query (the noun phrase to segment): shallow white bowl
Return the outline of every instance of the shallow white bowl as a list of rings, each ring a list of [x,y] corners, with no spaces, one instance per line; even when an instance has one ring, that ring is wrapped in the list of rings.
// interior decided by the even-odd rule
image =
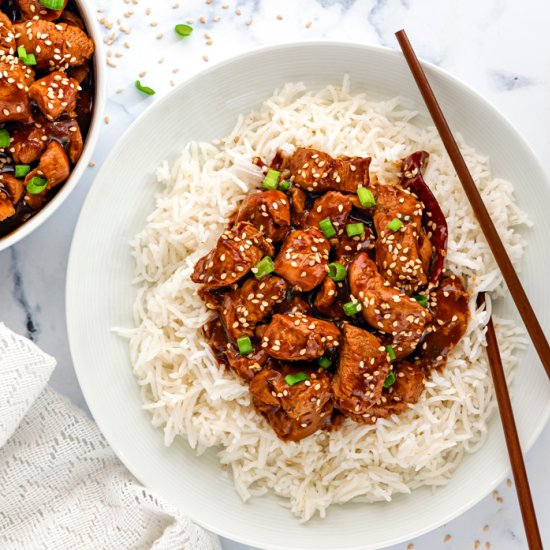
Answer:
[[[70,257],[67,288],[67,312],[70,343],[77,374],[89,406],[99,426],[122,461],[147,486],[174,503],[199,524],[226,537],[264,548],[297,549],[378,548],[415,537],[457,516],[486,496],[510,471],[500,421],[493,419],[485,445],[476,453],[465,457],[449,485],[434,492],[424,488],[388,503],[343,505],[331,508],[325,520],[316,519],[302,526],[272,495],[242,503],[211,451],[199,459],[183,440],[165,449],[162,433],[151,426],[149,414],[141,409],[139,390],[132,373],[126,342],[109,331],[112,326],[131,327],[135,291],[131,284],[134,268],[128,243],[143,226],[147,215],[154,209],[155,182],[154,170],[164,159],[173,160],[188,140],[209,140],[227,135],[238,115],[256,107],[278,87],[289,81],[302,81],[315,90],[331,83],[340,83],[344,74],[350,74],[353,92],[367,91],[375,99],[403,95],[424,114],[425,109],[402,55],[383,48],[336,43],[305,43],[267,48],[222,63],[192,79],[155,104],[128,131],[104,165],[88,197],[77,226]],[[521,275],[545,329],[550,334],[549,292],[546,277],[550,266],[545,253],[550,223],[546,210],[550,204],[550,184],[528,146],[510,125],[490,104],[462,83],[429,64],[424,65],[453,130],[461,132],[470,144],[491,157],[494,174],[517,183],[519,202],[537,225],[526,236],[529,246]],[[550,384],[532,348],[523,355],[516,376],[512,401],[524,449],[530,448],[550,415]],[[515,308],[505,301],[500,307],[509,316]]]
[[[94,102],[90,127],[85,140],[83,152],[81,157],[73,169],[69,178],[55,196],[35,215],[15,230],[0,239],[0,251],[6,249],[15,244],[30,234],[46,221],[62,204],[77,185],[89,162],[98,139],[105,106],[106,92],[106,66],[103,49],[103,38],[100,31],[95,12],[95,8],[89,0],[75,0],[85,24],[87,34],[93,39],[95,46],[94,64],[95,82]]]

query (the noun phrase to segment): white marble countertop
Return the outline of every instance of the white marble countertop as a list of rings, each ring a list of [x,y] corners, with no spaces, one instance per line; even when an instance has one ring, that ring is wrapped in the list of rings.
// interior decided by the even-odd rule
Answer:
[[[340,40],[397,47],[392,32],[405,27],[420,56],[443,67],[472,86],[499,107],[528,140],[540,158],[550,158],[550,50],[542,43],[550,16],[550,4],[545,0],[467,0],[448,2],[437,0],[300,0],[261,0],[87,0],[97,7],[105,38],[108,57],[108,100],[104,127],[93,160],[99,166],[116,141],[136,116],[169,90],[204,68],[236,54],[267,44],[308,40]],[[51,382],[55,388],[81,407],[86,408],[72,365],[66,334],[64,290],[68,253],[76,220],[97,168],[90,167],[79,186],[61,208],[38,231],[16,246],[0,254],[0,320],[19,333],[27,335],[58,360],[59,364]],[[522,549],[527,547],[513,485],[508,482],[461,517],[429,534],[395,548],[438,548],[461,549],[469,548]],[[547,472],[550,449],[550,426],[547,427],[527,457],[527,466],[544,541],[550,545],[550,524],[542,520],[550,518],[550,495]],[[173,33],[173,25],[193,19],[193,36],[182,40]],[[133,84],[138,77],[158,92],[150,99],[136,91]],[[241,545],[224,540],[225,549],[245,549]]]

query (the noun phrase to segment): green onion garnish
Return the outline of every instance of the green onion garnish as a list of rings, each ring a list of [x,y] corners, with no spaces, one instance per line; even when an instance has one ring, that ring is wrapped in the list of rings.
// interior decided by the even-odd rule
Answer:
[[[363,207],[373,207],[376,205],[376,201],[372,192],[368,189],[360,186],[357,190],[357,195],[359,199],[360,203]]]
[[[337,233],[332,223],[330,218],[327,217],[319,222],[319,226],[324,235],[327,239],[334,237]]]
[[[43,6],[49,9],[56,10],[60,10],[64,8],[64,0],[39,0],[39,3]]]
[[[24,46],[19,46],[17,49],[17,53],[19,58],[22,59],[26,57],[28,55]]]
[[[417,295],[413,297],[422,307],[427,308],[428,302],[428,297],[423,295]]]
[[[256,264],[252,270],[255,275],[256,279],[261,279],[274,271],[274,264],[272,258],[267,255]]]
[[[347,224],[346,227],[346,232],[349,238],[350,237],[351,237],[364,234],[365,230],[364,229],[364,224],[362,223],[356,223],[352,224]]]
[[[193,27],[190,26],[186,24],[179,24],[175,26],[175,32],[179,35],[183,37],[185,37],[191,35],[193,31]]]
[[[281,182],[280,181],[279,188],[281,191],[285,191],[289,189],[290,187],[290,182],[289,182],[285,180]]]
[[[387,376],[383,384],[384,388],[388,388],[393,385],[396,381],[396,379],[395,375],[393,371],[390,371]]]
[[[17,178],[21,178],[26,176],[30,171],[30,165],[18,164],[20,165],[15,165],[15,177]]]
[[[279,171],[273,169],[269,169],[261,185],[266,189],[270,190],[274,190],[278,188],[280,173]]]
[[[7,129],[0,129],[0,148],[8,147],[10,144],[10,135]]]
[[[345,279],[347,273],[346,269],[342,264],[335,262],[328,264],[329,271],[328,275],[332,280],[337,281],[341,281]]]
[[[326,369],[330,367],[332,363],[330,359],[328,357],[324,356],[323,356],[317,360],[318,363],[321,368]]]
[[[29,53],[31,54],[27,54],[22,60],[23,63],[28,66],[32,66],[37,64],[35,56],[33,53]]]
[[[237,339],[237,344],[241,355],[247,355],[251,353],[252,353],[253,349],[251,339],[247,336],[242,336]]]
[[[48,184],[48,182],[46,179],[38,177],[32,177],[27,186],[27,192],[30,194],[39,194],[45,189]]]
[[[396,356],[395,351],[394,351],[392,346],[388,345],[386,346],[385,346],[387,353],[392,361],[393,360],[397,357]]]
[[[403,222],[398,218],[396,217],[388,223],[387,227],[393,231],[396,232],[403,226]]]
[[[143,86],[139,80],[138,79],[135,83],[136,88],[147,95],[153,95],[156,93],[153,89],[149,87]]]
[[[292,375],[292,374],[285,376],[284,380],[289,386],[293,386],[298,383],[307,380],[307,375],[303,372],[299,372],[296,374]]]
[[[343,307],[344,313],[349,316],[353,316],[359,312],[361,308],[361,306],[359,302],[349,302],[343,305]]]

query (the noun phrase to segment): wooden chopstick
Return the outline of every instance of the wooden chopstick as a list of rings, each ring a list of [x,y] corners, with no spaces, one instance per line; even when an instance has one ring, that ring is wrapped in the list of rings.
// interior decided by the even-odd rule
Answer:
[[[467,166],[424,72],[404,30],[399,30],[396,34],[397,39],[414,78],[456,171],[482,230],[490,247],[501,272],[547,374],[550,379],[550,347],[522,285],[517,275]]]
[[[487,354],[492,375],[499,409],[509,456],[528,544],[530,550],[542,550],[543,548],[535,511],[515,422],[497,340],[492,318],[490,318],[487,327]],[[480,293],[478,304],[485,303],[485,297]]]

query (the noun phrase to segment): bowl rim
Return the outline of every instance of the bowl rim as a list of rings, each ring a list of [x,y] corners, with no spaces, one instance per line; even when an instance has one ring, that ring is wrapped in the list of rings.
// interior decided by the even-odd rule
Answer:
[[[105,109],[106,97],[106,64],[102,35],[91,5],[84,0],[74,0],[85,22],[87,32],[93,39],[95,48],[94,55],[94,73],[95,79],[94,102],[89,131],[84,142],[83,152],[68,179],[56,195],[36,214],[6,236],[0,239],[0,252],[9,248],[28,236],[52,216],[68,197],[78,184],[89,162],[98,140],[101,126],[100,122]]]
[[[385,46],[350,41],[334,40],[305,40],[258,47],[220,61],[209,67],[202,69],[158,99],[140,114],[120,137],[107,157],[115,156],[125,146],[129,134],[148,116],[151,108],[159,108],[172,100],[181,88],[193,86],[198,79],[236,61],[242,61],[260,54],[281,50],[291,51],[297,48],[308,47],[350,47],[372,52],[379,52],[396,57],[403,57],[398,50]],[[111,436],[107,421],[102,414],[95,415],[98,408],[95,401],[88,398],[88,391],[83,383],[85,373],[76,367],[76,330],[70,322],[73,311],[70,301],[66,299],[65,306],[69,344],[77,378],[90,411],[100,430],[117,456],[129,471],[147,488],[147,484],[142,481],[141,471],[133,464],[132,460]],[[507,116],[498,108],[473,87],[448,71],[426,60],[419,58],[423,68],[447,79],[455,86],[465,92],[473,96],[487,109],[503,120],[545,177],[545,182],[550,188],[550,174],[531,146]],[[506,471],[492,480],[486,493],[474,496],[442,521],[434,521],[403,536],[388,540],[383,547],[399,544],[433,531],[442,525],[457,518],[482,500],[512,473],[509,465]],[[194,517],[193,510],[185,510],[185,514],[194,522],[213,533],[232,541],[256,547],[259,543],[245,534],[229,533],[217,527],[215,523]],[[78,237],[87,230],[82,222],[82,213],[89,198],[87,197],[78,219],[73,236],[68,262],[65,293],[66,297],[72,294],[70,271],[74,269],[76,255],[74,245]],[[540,422],[527,441],[522,439],[523,454],[527,453],[539,437],[550,419],[550,405],[540,417]],[[258,548],[268,550],[301,550],[296,546],[282,545],[273,541]],[[346,546],[346,550],[364,550],[364,545]],[[96,176],[98,180],[106,169],[102,167]],[[496,415],[490,422],[501,422]]]

